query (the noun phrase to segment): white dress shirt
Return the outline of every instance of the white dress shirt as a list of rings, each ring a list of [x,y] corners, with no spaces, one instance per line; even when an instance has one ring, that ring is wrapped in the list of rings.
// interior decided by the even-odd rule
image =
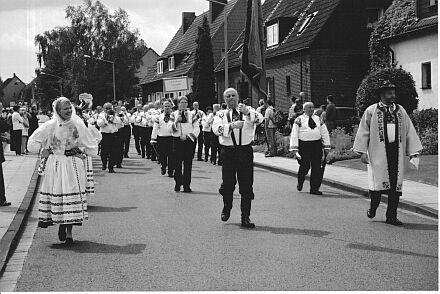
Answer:
[[[219,143],[224,146],[235,146],[232,137],[232,131],[238,145],[249,145],[253,141],[254,137],[254,126],[260,123],[264,120],[263,116],[251,107],[247,106],[248,111],[248,115],[242,115],[244,122],[242,129],[231,129],[232,121],[232,109],[221,110],[216,113],[213,123],[212,130],[219,138]],[[241,134],[241,144],[240,143],[240,132]],[[227,118],[229,117],[231,121]]]
[[[130,120],[130,122],[134,124],[136,126],[141,126],[141,122],[143,113],[143,111],[139,111],[139,110],[135,112],[131,115]]]
[[[179,122],[176,121],[176,118],[180,116],[179,115],[180,110],[177,110],[171,114],[172,128],[172,133],[173,137],[179,137],[183,135],[187,136],[194,142],[197,138],[200,133],[200,129],[199,126],[198,121],[194,115],[191,111],[186,111],[186,116],[187,120],[185,123]]]
[[[214,119],[214,115],[215,114],[211,113],[207,115],[205,114],[203,115],[201,123],[202,125],[202,131],[205,132],[210,132],[212,128],[212,126]]]
[[[24,123],[23,125],[24,120],[22,116],[17,112],[13,112],[12,116],[12,120],[13,130],[23,130],[24,128]]]
[[[330,138],[326,125],[321,121],[320,117],[312,114],[312,118],[316,125],[314,129],[309,128],[309,115],[303,114],[296,118],[294,124],[292,125],[292,129],[290,141],[290,151],[298,151],[299,147],[299,140],[304,141],[314,141],[321,140],[323,143],[325,149],[329,150],[331,149]]]
[[[158,136],[161,137],[168,137],[172,136],[172,128],[171,113],[170,115],[170,119],[166,123],[164,119],[165,118],[165,114],[161,114],[154,119],[154,124],[151,139],[151,141],[156,141]]]
[[[123,127],[124,125],[121,120],[118,116],[114,116],[112,123],[108,121],[108,115],[104,111],[100,113],[98,117],[97,124],[99,126],[101,134],[102,133],[115,133],[119,130],[118,129]]]

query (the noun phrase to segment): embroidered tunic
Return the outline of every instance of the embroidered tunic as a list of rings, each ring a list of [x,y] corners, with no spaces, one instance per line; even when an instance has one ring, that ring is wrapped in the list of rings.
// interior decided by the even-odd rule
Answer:
[[[368,173],[369,190],[374,191],[386,191],[391,188],[386,149],[386,145],[389,141],[387,121],[387,111],[376,103],[367,108],[361,120],[355,139],[353,150],[359,153],[367,153],[369,158]],[[397,140],[398,146],[397,183],[396,191],[401,193],[402,189],[404,170],[404,163],[405,155],[411,155],[416,154],[423,148],[410,118],[402,106],[396,104],[394,111],[391,115],[394,116],[395,140]]]

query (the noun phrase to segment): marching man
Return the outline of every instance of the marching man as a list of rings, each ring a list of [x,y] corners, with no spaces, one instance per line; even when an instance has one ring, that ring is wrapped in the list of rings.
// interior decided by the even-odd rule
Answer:
[[[254,198],[253,187],[253,150],[251,146],[254,133],[254,125],[263,122],[263,116],[250,107],[238,102],[239,99],[237,91],[233,88],[227,88],[223,95],[228,108],[218,112],[215,117],[212,128],[215,135],[219,136],[219,141],[222,146],[221,156],[222,158],[222,184],[219,191],[223,198],[224,206],[221,215],[222,221],[228,221],[233,202],[233,192],[238,179],[239,191],[241,195],[241,226],[247,228],[254,228],[255,224],[250,221],[251,202]]]
[[[164,101],[163,106],[164,111],[165,112],[154,118],[154,123],[152,135],[151,140],[152,145],[157,143],[159,155],[159,159],[161,164],[161,174],[165,175],[168,166],[168,176],[173,178],[173,140],[171,127],[172,123],[171,120],[172,104],[168,101]]]
[[[139,156],[142,154],[141,143],[140,145],[142,128],[141,123],[142,117],[143,115],[142,104],[138,104],[136,111],[131,115],[130,119],[130,123],[134,124],[133,125],[133,134],[135,142],[135,147]]]
[[[395,103],[396,98],[395,91],[396,86],[385,80],[378,90],[380,98],[380,102],[369,106],[364,113],[357,132],[354,144],[353,150],[361,154],[361,161],[368,165],[368,177],[371,202],[370,207],[367,212],[368,218],[374,218],[381,199],[381,194],[388,194],[388,202],[386,216],[386,223],[399,226],[403,224],[397,217],[397,210],[400,196],[402,195],[402,188],[404,172],[404,165],[405,155],[409,155],[411,163],[418,169],[419,160],[418,157],[419,151],[423,148],[418,136],[409,116],[401,105]]]
[[[305,178],[311,167],[310,186],[310,194],[318,195],[322,195],[322,193],[319,189],[322,182],[323,174],[323,165],[325,165],[325,161],[331,147],[329,134],[325,124],[318,116],[314,115],[314,105],[312,102],[308,102],[303,105],[304,113],[296,118],[292,127],[290,142],[290,151],[293,151],[300,164],[298,175],[298,182],[297,187],[298,191],[302,190]],[[324,147],[324,157],[322,150]]]

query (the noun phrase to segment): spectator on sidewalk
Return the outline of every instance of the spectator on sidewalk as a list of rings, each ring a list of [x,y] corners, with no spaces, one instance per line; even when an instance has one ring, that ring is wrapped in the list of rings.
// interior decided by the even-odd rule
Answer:
[[[265,126],[267,141],[269,146],[269,150],[265,156],[267,157],[271,157],[276,156],[276,146],[275,137],[276,127],[277,127],[273,122],[275,111],[273,105],[274,105],[272,101],[270,100],[266,100],[265,105],[266,103],[265,120]]]
[[[39,126],[39,121],[37,115],[38,113],[36,104],[31,107],[31,110],[29,118],[29,128],[28,133],[30,137]]]
[[[322,105],[317,109],[315,109],[314,114],[322,119],[321,115],[325,112],[326,108],[326,105]],[[324,123],[326,122],[323,119]]]
[[[21,155],[22,153],[22,147],[21,149],[22,141],[22,132],[24,128],[24,121],[23,117],[19,114],[20,109],[20,105],[15,105],[14,107],[13,105],[12,122],[12,128],[11,139],[10,150],[16,152],[16,155]]]
[[[41,153],[46,160],[40,187],[39,206],[39,227],[44,228],[53,225],[59,224],[58,236],[60,241],[65,241],[65,245],[73,245],[72,225],[82,225],[83,221],[88,220],[86,190],[86,173],[84,161],[84,154],[91,156],[96,156],[98,147],[96,140],[80,118],[76,115],[74,107],[66,97],[61,97],[53,102],[54,118],[37,129],[29,139],[28,148],[32,153]]]
[[[401,105],[395,103],[396,98],[395,91],[396,86],[389,81],[384,81],[377,91],[380,97],[380,102],[372,105],[367,108],[362,117],[355,139],[353,150],[361,154],[361,161],[367,165],[369,178],[368,176],[371,202],[370,207],[367,212],[368,218],[374,218],[381,199],[381,194],[388,194],[388,200],[386,216],[386,223],[399,226],[403,224],[397,217],[397,210],[402,190],[405,161],[405,156],[409,155],[411,163],[417,168],[419,163],[418,154],[423,147],[411,120],[409,116]]]
[[[291,98],[292,104],[292,105],[289,110],[288,120],[291,126],[292,126],[296,118],[302,114],[303,114],[303,107],[301,99],[293,97]]]
[[[326,109],[326,125],[329,132],[330,133],[335,128],[335,124],[337,117],[337,112],[336,107],[334,103],[334,98],[332,95],[328,95],[327,98],[327,104],[328,102]]]
[[[26,107],[21,107],[20,110],[20,115],[22,116],[23,120],[23,126],[21,142],[21,152],[22,154],[26,154],[28,153],[27,150],[28,132],[29,128],[29,114],[27,111]]]
[[[322,195],[322,193],[319,189],[322,182],[323,174],[322,164],[324,163],[330,149],[330,138],[326,127],[319,117],[313,114],[314,110],[314,105],[311,101],[304,104],[304,114],[300,116],[296,119],[292,128],[290,143],[290,151],[293,151],[300,164],[298,175],[298,182],[297,187],[298,191],[302,190],[305,178],[311,167],[310,186],[310,194],[318,195]],[[324,157],[322,150],[324,147]]]
[[[5,160],[3,149],[4,148],[0,148],[0,199],[0,207],[3,206],[10,206],[12,202],[8,202],[6,198],[5,191],[4,177],[3,173],[2,164]],[[9,125],[7,124],[6,119],[2,118],[0,120],[0,133],[8,132],[10,129]]]

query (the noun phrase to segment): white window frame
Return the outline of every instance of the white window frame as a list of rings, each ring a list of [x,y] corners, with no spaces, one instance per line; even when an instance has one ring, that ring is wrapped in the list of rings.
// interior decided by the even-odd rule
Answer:
[[[173,71],[175,68],[175,64],[174,60],[175,62],[174,56],[172,56],[168,58],[168,61],[169,71]]]
[[[372,29],[374,29],[377,24],[377,23],[381,18],[384,14],[384,8],[382,7],[367,7],[367,10],[377,10],[378,15],[377,22],[375,23],[367,23],[367,28]]]
[[[278,45],[279,41],[279,25],[280,24],[276,23],[269,26],[268,25],[266,29],[267,35],[267,47],[272,47]]]
[[[161,60],[157,62],[157,74],[162,74],[163,72],[163,60]]]
[[[310,24],[316,16],[318,12],[319,11],[316,11],[312,13],[307,15],[305,19],[302,24],[298,30],[297,35],[301,35],[306,29]]]

